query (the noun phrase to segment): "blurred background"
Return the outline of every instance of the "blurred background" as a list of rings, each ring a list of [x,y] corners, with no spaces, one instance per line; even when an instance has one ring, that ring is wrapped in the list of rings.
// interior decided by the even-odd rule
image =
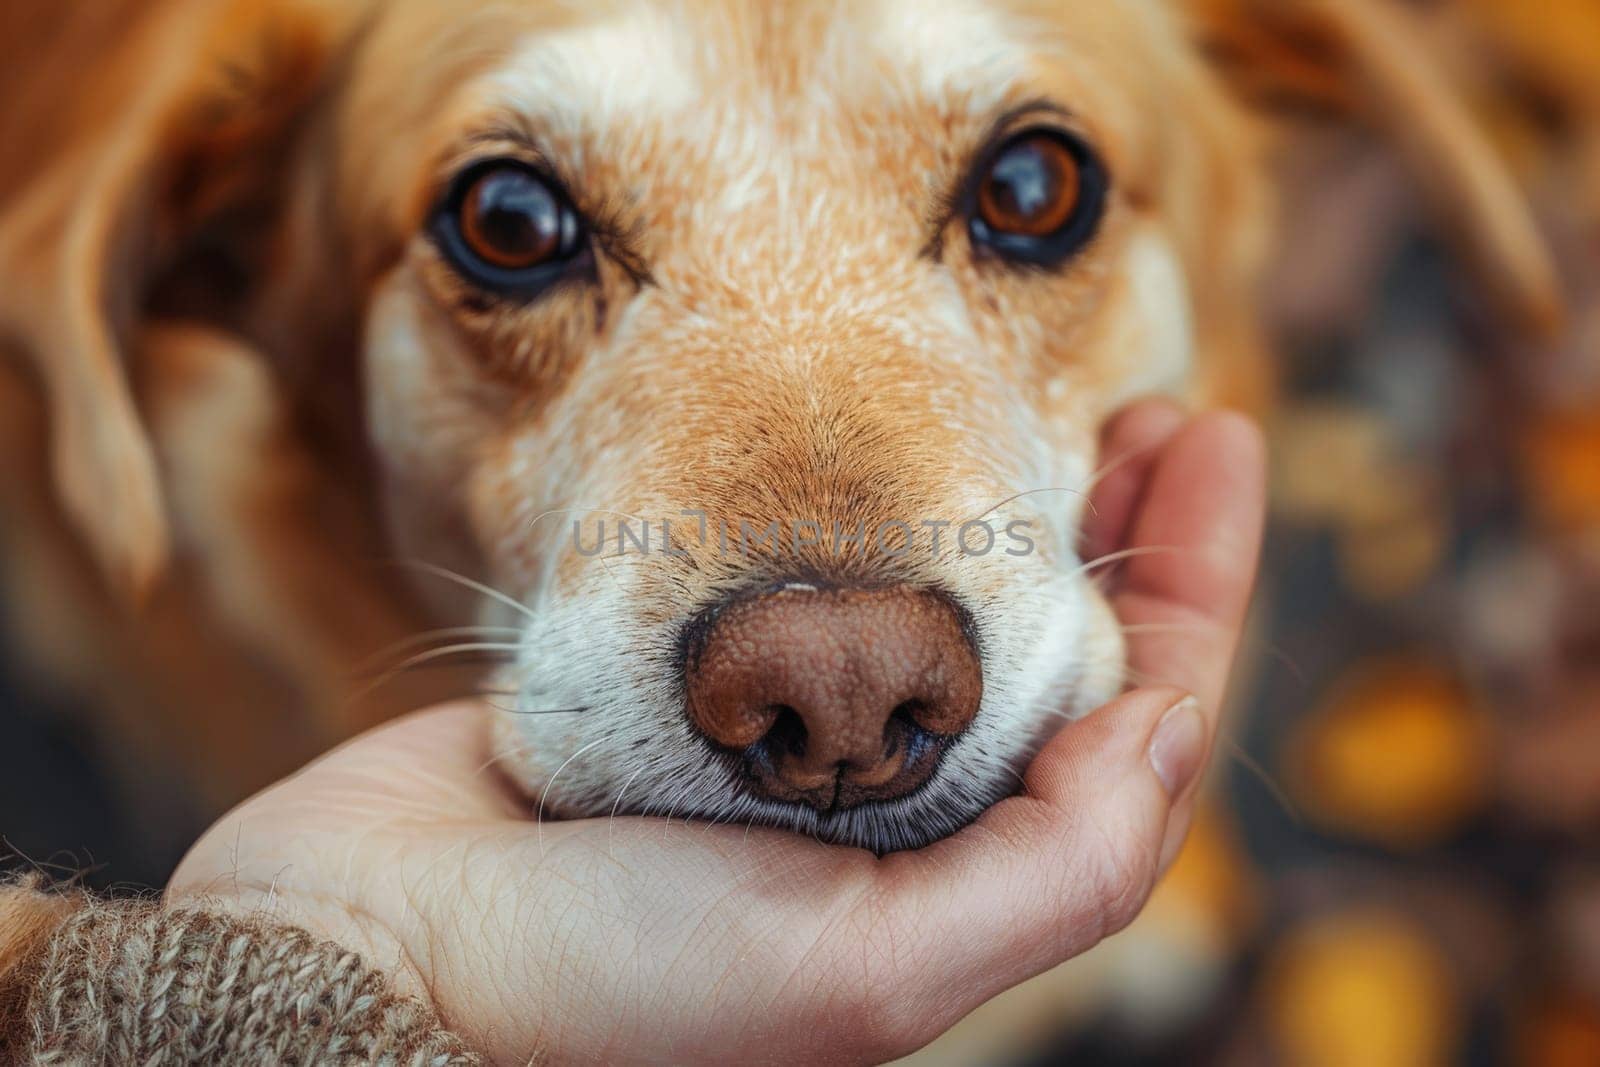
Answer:
[[[1212,781],[1216,794],[1177,866],[1137,924],[1055,978],[1065,1019],[1040,1019],[1032,1007],[993,1005],[926,1053],[924,1063],[992,1062],[984,1034],[1010,1033],[1011,1063],[1034,1064],[1518,1065],[1584,1067],[1600,1064],[1600,2],[1417,3],[1433,47],[1533,204],[1562,274],[1571,316],[1560,339],[1543,343],[1504,328],[1441,235],[1424,186],[1396,147],[1313,109],[1283,115],[1276,155],[1285,197],[1281,253],[1264,295],[1284,388],[1268,416],[1273,494],[1263,576]]]
[[[1559,340],[1536,343],[1499,325],[1434,228],[1422,186],[1386,143],[1310,110],[1286,117],[1276,155],[1286,197],[1284,252],[1265,297],[1284,388],[1267,416],[1273,463],[1273,511],[1260,592],[1213,778],[1213,798],[1179,864],[1136,926],[1057,977],[1047,998],[996,1002],[922,1056],[924,1062],[1385,1065],[1461,1064],[1600,1065],[1600,1],[1480,2],[1463,19],[1439,18],[1437,46],[1533,203],[1563,271],[1571,318]],[[160,886],[192,838],[216,815],[217,796],[95,727],[94,709],[29,671],[34,619],[17,617],[5,595],[0,614],[0,820],[10,867],[43,866],[119,892]]]

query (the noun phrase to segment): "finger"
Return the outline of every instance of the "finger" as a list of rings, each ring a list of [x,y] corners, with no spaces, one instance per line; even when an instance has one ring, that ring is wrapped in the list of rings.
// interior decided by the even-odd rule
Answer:
[[[1264,508],[1264,450],[1256,427],[1235,415],[1200,418],[1173,438],[1149,472],[1149,486],[1129,537],[1152,552],[1131,558],[1112,604],[1129,638],[1129,664],[1135,676],[1180,686],[1196,694],[1206,715],[1208,749],[1215,735],[1226,683],[1254,579]],[[1161,869],[1171,864],[1185,838],[1192,815],[1196,784],[1175,803],[1162,850]]]
[[[1144,903],[1155,881],[1172,798],[1197,776],[1205,751],[1205,729],[1196,707],[1175,689],[1132,692],[1057,733],[1026,772],[1026,794],[1002,801],[957,835],[919,851],[890,855],[880,866],[880,883],[861,905],[867,915],[847,928],[892,965],[894,973],[878,977],[896,998],[883,1014],[915,1021],[919,1032],[900,1035],[908,1042],[926,1039],[1000,991],[1084,951],[1131,920]]]
[[[1151,467],[1165,444],[1184,424],[1186,416],[1182,407],[1173,400],[1158,398],[1135,403],[1111,418],[1101,435],[1100,451],[1102,466],[1091,491],[1091,503],[1084,533],[1084,559],[1096,559],[1121,547],[1139,506]]]
[[[1111,603],[1130,635],[1129,663],[1137,676],[1173,685],[1194,694],[1213,715],[1220,704],[1233,652],[1254,581],[1264,513],[1265,457],[1260,432],[1242,416],[1221,413],[1198,417],[1170,440],[1151,469],[1142,506],[1129,531],[1129,548],[1150,550],[1127,561]]]

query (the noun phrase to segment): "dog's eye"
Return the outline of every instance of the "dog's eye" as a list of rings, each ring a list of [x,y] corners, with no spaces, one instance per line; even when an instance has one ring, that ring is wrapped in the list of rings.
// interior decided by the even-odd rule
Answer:
[[[1087,242],[1097,228],[1104,205],[1106,181],[1103,169],[1091,151],[1078,140],[1056,130],[1032,130],[1012,137],[990,155],[976,179],[969,230],[975,242],[1013,260],[1044,266],[1054,266]]]
[[[527,300],[561,276],[572,260],[583,250],[582,223],[575,210],[551,183],[520,162],[498,161],[469,170],[458,178],[434,218],[435,239],[456,268],[475,284],[511,296]]]

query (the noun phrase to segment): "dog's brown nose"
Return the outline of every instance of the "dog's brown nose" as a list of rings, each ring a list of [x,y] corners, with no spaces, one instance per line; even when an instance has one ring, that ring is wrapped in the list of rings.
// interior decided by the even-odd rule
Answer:
[[[687,678],[690,714],[697,727],[716,744],[743,752],[756,789],[769,798],[804,803],[825,811],[906,795],[929,778],[946,743],[969,725],[978,710],[983,680],[978,657],[954,607],[938,595],[910,588],[820,590],[792,586],[725,609],[690,653]]]

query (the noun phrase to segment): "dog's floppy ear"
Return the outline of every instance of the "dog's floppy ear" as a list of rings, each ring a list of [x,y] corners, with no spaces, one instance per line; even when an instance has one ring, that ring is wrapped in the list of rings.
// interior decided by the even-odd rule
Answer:
[[[219,3],[147,3],[142,0],[105,0],[80,17],[53,0],[13,0],[0,18],[0,58],[15,59],[10,101],[0,119],[9,159],[0,163],[0,335],[30,358],[49,405],[53,475],[63,506],[112,585],[137,597],[160,575],[168,554],[168,533],[157,466],[129,388],[128,340],[178,272],[201,278],[182,297],[183,311],[204,315],[204,303],[228,304],[248,282],[251,256],[266,255],[264,226],[286,179],[290,143],[342,38],[353,27],[360,2],[229,0]]]
[[[1373,128],[1393,144],[1431,200],[1448,235],[1458,243],[1511,325],[1545,338],[1558,331],[1564,313],[1559,277],[1521,192],[1434,55],[1421,28],[1399,0],[1182,0],[1199,35],[1230,79],[1259,103],[1310,106],[1330,111]]]

